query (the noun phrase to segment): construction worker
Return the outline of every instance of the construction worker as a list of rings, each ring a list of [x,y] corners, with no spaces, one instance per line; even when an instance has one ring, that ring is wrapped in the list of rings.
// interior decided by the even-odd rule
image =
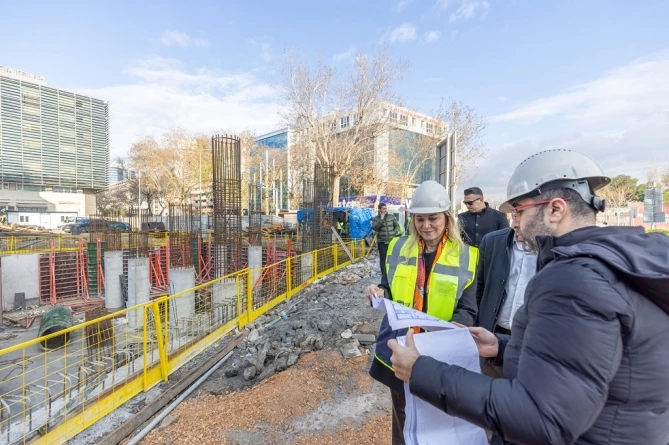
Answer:
[[[391,339],[392,361],[397,377],[409,383],[412,394],[447,412],[493,432],[492,444],[577,444],[666,445],[669,441],[669,297],[669,236],[646,232],[640,227],[596,227],[596,214],[604,210],[606,203],[594,193],[611,182],[596,162],[583,154],[562,149],[540,152],[523,161],[513,174],[508,184],[507,199],[500,209],[519,216],[519,231],[527,249],[537,254],[537,272],[527,285],[524,304],[515,314],[510,335],[494,334],[481,327],[469,328],[477,344],[479,355],[503,365],[503,378],[496,379],[420,356],[409,332],[406,348]]]
[[[395,239],[390,243],[387,260],[388,286],[370,286],[367,293],[370,300],[374,296],[383,296],[393,301],[445,320],[453,320],[468,326],[474,325],[477,310],[476,299],[475,272],[478,259],[478,249],[465,245],[461,239],[457,219],[451,212],[451,204],[446,189],[435,181],[425,181],[416,189],[410,210],[413,216],[408,235]],[[406,334],[406,330],[392,331],[386,315],[382,322],[378,336],[375,358],[370,370],[372,377],[390,388],[393,408],[392,423],[392,445],[404,444],[405,397],[403,383],[395,377],[390,360],[391,352],[387,345],[387,341]]]
[[[382,203],[378,205],[378,214],[372,220],[371,226],[374,231],[377,232],[377,243],[379,255],[380,267],[382,275],[381,285],[387,286],[386,264],[386,260],[389,244],[393,238],[399,236],[399,223],[397,219],[394,215],[388,213],[386,204]]]

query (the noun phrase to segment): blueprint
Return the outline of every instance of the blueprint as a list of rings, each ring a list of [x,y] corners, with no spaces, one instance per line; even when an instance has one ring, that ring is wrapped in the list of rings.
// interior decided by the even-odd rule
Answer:
[[[410,393],[409,385],[405,383],[405,391],[406,403],[405,412],[406,416],[404,433],[406,445],[488,445],[488,440],[485,431],[481,428],[463,420],[449,415]],[[454,327],[455,329],[424,333],[414,335],[415,344],[421,355],[429,356],[446,363],[457,365],[474,372],[480,372],[479,356],[475,343],[467,329]],[[396,340],[401,344],[405,344],[406,337],[400,337]],[[439,380],[439,375],[433,377]]]
[[[402,305],[382,297],[372,297],[372,306],[376,309],[381,311],[387,313],[390,326],[394,330],[398,330],[411,327],[420,327],[430,331],[435,331],[447,329],[460,329],[451,323],[445,321],[427,314]]]

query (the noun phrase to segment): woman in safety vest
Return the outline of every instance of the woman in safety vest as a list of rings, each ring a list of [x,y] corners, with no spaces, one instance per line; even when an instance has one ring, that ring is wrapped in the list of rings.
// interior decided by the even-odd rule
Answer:
[[[464,244],[460,236],[457,220],[450,212],[451,203],[445,188],[435,181],[425,181],[416,189],[409,211],[412,215],[408,230],[408,235],[393,239],[389,246],[386,262],[388,287],[369,286],[367,294],[370,303],[373,296],[383,296],[393,301],[447,321],[455,321],[467,326],[473,325],[477,314],[475,272],[478,259],[478,249]],[[387,345],[388,340],[405,335],[407,330],[392,331],[386,315],[382,322],[377,341],[375,358],[369,371],[372,377],[390,388],[393,408],[392,429],[392,445],[404,444],[405,399],[403,382],[396,378],[390,360],[391,352]]]

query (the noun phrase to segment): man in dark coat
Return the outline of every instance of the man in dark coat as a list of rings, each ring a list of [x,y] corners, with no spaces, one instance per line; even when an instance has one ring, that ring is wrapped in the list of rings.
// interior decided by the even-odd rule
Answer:
[[[519,223],[519,218],[514,215],[510,228],[489,233],[483,239],[479,247],[480,253],[476,276],[477,285],[476,292],[478,311],[476,325],[496,334],[510,334],[514,316],[524,302],[526,288],[531,278],[535,275],[537,258],[535,254],[526,250],[523,245],[523,237],[518,233]],[[496,366],[489,361],[484,361],[482,365],[482,372],[492,377],[502,377],[502,366]]]
[[[529,248],[538,253],[537,273],[528,285],[524,305],[515,316],[511,336],[491,333],[480,327],[471,328],[480,355],[503,364],[504,378],[494,379],[419,355],[410,334],[406,348],[391,339],[392,361],[397,376],[409,384],[412,393],[446,412],[492,431],[492,444],[581,444],[664,445],[669,443],[669,313],[669,237],[634,227],[595,227],[595,213],[604,210],[604,202],[593,193],[611,181],[591,158],[568,150],[549,150],[528,158],[514,172],[508,186],[508,200],[501,208],[520,215],[520,232]]]
[[[463,240],[468,244],[478,247],[484,236],[491,232],[509,227],[508,219],[504,213],[489,207],[489,205],[484,199],[481,189],[477,187],[471,187],[464,191],[464,202],[467,207],[468,211],[459,214],[462,236]]]

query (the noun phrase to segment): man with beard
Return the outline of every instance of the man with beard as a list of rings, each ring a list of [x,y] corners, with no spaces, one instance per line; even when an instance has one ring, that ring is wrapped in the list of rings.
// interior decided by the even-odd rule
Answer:
[[[469,328],[482,357],[494,359],[503,366],[503,378],[494,379],[420,355],[413,343],[413,335],[409,332],[406,347],[399,346],[395,340],[388,341],[393,353],[391,360],[397,377],[409,383],[411,392],[446,412],[493,432],[492,444],[584,444],[666,445],[669,441],[669,298],[669,236],[646,232],[640,227],[596,227],[595,214],[604,210],[604,201],[594,194],[610,182],[597,163],[587,156],[568,150],[549,150],[527,158],[514,172],[508,185],[507,200],[501,210],[514,213],[520,218],[520,232],[528,249],[537,253],[537,273],[527,286],[524,305],[516,312],[510,336],[492,333],[480,327]]]

